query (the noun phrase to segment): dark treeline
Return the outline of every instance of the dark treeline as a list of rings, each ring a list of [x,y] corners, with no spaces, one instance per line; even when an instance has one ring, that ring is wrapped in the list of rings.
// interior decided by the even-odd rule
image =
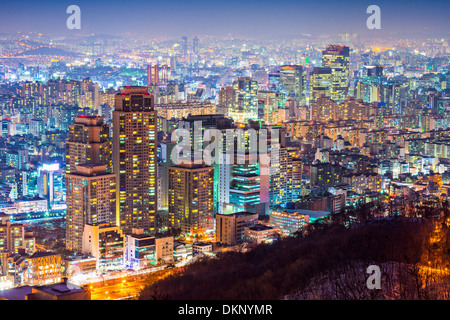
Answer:
[[[422,286],[418,278],[418,267],[423,261],[424,253],[428,257],[432,256],[428,251],[437,249],[428,245],[428,240],[435,227],[431,220],[397,217],[378,220],[369,219],[352,227],[345,227],[340,216],[328,223],[312,224],[308,229],[306,234],[281,239],[270,245],[261,245],[245,253],[229,252],[220,254],[215,258],[205,258],[186,267],[182,274],[174,275],[144,289],[139,299],[145,300],[156,299],[190,299],[194,300],[223,299],[233,300],[246,299],[284,299],[287,295],[297,297],[299,292],[311,291],[312,280],[325,274],[331,275],[336,272],[357,273],[352,281],[356,281],[355,285],[361,294],[337,294],[333,297],[319,296],[315,298],[332,298],[343,299],[370,298],[370,293],[365,289],[366,269],[371,264],[395,263],[410,267],[405,273],[412,276],[418,287]],[[419,294],[400,293],[397,298],[424,298]],[[439,248],[440,252],[448,256],[447,242],[444,248]]]

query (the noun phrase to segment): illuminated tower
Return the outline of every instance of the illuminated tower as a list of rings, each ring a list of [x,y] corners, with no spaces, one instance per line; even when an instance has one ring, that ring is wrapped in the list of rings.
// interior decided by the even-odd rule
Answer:
[[[116,208],[116,175],[111,173],[106,172],[107,168],[106,165],[98,164],[84,164],[80,165],[76,165],[76,173],[70,173],[66,175],[67,212],[66,213],[66,248],[69,250],[82,253],[83,235],[86,224],[91,225],[97,225],[107,223],[115,224]]]
[[[116,97],[115,111],[113,113],[113,164],[114,172],[117,176],[117,223],[125,234],[131,233],[133,228],[142,229],[148,234],[153,234],[155,230],[154,220],[157,207],[156,181],[157,153],[157,115],[154,106],[154,97],[149,94],[146,87],[124,87]]]
[[[332,98],[332,90],[331,85],[333,77],[332,70],[331,68],[323,68],[315,67],[311,73],[310,76],[309,92],[310,90],[309,98],[310,104],[315,102],[319,97],[323,96],[330,99]]]
[[[148,65],[147,68],[147,86],[154,85],[158,85],[159,83],[159,66],[157,65]]]
[[[298,65],[285,65],[280,67],[280,80],[284,90],[287,94],[294,97],[298,101],[303,101],[303,70],[302,66]]]
[[[345,100],[348,92],[349,72],[349,47],[343,46],[332,45],[328,45],[326,49],[322,53],[322,67],[326,68],[330,68],[332,71],[332,80],[330,85],[331,93],[331,99],[339,103]]]
[[[75,173],[75,166],[79,164],[91,163],[102,164],[106,164],[106,172],[112,172],[112,144],[109,135],[109,125],[104,123],[104,117],[98,116],[89,116],[83,115],[75,117],[74,124],[69,126],[69,138],[66,143],[66,173]]]
[[[214,226],[214,167],[201,165],[188,164],[169,167],[169,218],[171,227],[181,229],[181,233],[185,234],[196,235],[207,232],[209,230],[213,230]]]
[[[182,54],[183,56],[187,56],[188,50],[188,40],[186,36],[184,36],[180,39],[182,40],[181,46]]]
[[[233,83],[233,89],[235,93],[235,100],[231,106],[228,115],[232,118],[237,122],[244,123],[248,120],[258,120],[258,83],[250,78],[246,77],[241,77]]]
[[[199,51],[199,39],[196,35],[193,39],[193,53],[197,55],[198,55]]]

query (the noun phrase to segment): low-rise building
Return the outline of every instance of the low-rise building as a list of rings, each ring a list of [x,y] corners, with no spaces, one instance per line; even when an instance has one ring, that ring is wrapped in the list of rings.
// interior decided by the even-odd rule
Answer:
[[[155,248],[155,238],[144,233],[144,229],[132,229],[132,234],[126,235],[125,248],[125,261],[128,266],[132,268],[141,267],[147,267],[150,265],[155,265],[157,262],[155,255],[156,255]]]
[[[249,242],[250,243],[259,244],[265,242],[267,242],[273,239],[274,239],[276,231],[273,227],[268,226],[260,224],[257,225],[249,227],[245,227],[245,241]]]
[[[174,257],[174,244],[173,237],[165,237],[163,238],[159,238],[155,239],[155,256],[156,262],[157,264],[164,263],[172,262]]]
[[[93,256],[97,259],[97,263],[96,270],[112,270],[122,268],[124,264],[124,237],[120,228],[120,227],[107,223],[106,224],[92,225],[86,224],[84,228],[82,242],[82,249],[83,253]]]
[[[241,244],[244,240],[244,228],[247,226],[255,226],[258,222],[258,214],[254,213],[244,212],[238,212],[240,213],[226,214],[216,214],[216,242],[227,245],[237,245]]]
[[[213,251],[213,247],[212,243],[200,242],[195,242],[193,245],[193,252],[196,253],[204,253],[211,252]]]
[[[274,211],[270,213],[270,220],[269,224],[275,228],[279,232],[285,235],[291,235],[298,231],[302,231],[305,225],[309,223],[309,216],[307,215],[301,214],[297,212],[278,211]]]
[[[192,256],[193,252],[193,245],[189,243],[177,241],[173,243],[173,247],[174,257],[175,261],[182,261],[187,259]]]

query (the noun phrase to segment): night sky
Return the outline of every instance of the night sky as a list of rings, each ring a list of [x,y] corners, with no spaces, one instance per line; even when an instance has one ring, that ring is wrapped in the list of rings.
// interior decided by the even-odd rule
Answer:
[[[201,35],[226,36],[227,35],[266,38],[295,35],[306,33],[311,34],[349,33],[387,35],[403,35],[426,34],[440,36],[448,35],[450,27],[450,0],[409,1],[403,0],[346,0],[342,1],[332,0],[228,0],[224,1],[212,0],[143,0],[115,1],[97,0],[67,1],[63,0],[41,1],[32,0],[16,1],[8,1],[0,0],[0,33],[25,32],[33,31],[48,34],[102,34],[123,35],[128,32],[134,35],[157,37],[161,36],[170,37]],[[79,5],[81,9],[82,25],[81,31],[71,31],[66,28],[66,20],[69,16],[65,9],[72,4]],[[370,4],[377,4],[381,9],[381,30],[370,31],[366,27],[366,21],[369,16],[365,11]]]

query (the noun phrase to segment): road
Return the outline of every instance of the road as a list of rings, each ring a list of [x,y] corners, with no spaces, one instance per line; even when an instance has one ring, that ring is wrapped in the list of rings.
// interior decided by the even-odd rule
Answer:
[[[111,300],[134,299],[138,298],[139,294],[145,287],[158,281],[172,274],[178,270],[175,269],[162,270],[154,273],[145,273],[138,275],[123,276],[119,278],[108,280],[95,282],[88,284],[89,288],[91,291],[91,300]]]

